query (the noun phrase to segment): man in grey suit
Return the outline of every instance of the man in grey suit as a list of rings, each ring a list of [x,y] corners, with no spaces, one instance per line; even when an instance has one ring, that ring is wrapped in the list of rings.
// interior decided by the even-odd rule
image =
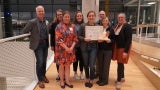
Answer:
[[[37,76],[39,81],[38,84],[40,88],[45,88],[44,82],[47,83],[49,83],[49,81],[46,77],[45,75],[46,73],[46,62],[48,54],[49,41],[47,40],[49,39],[48,36],[49,32],[48,31],[48,23],[45,19],[44,17],[45,15],[44,7],[42,6],[37,6],[36,9],[36,13],[37,17],[29,21],[28,24],[24,27],[23,32],[24,33],[28,33],[32,34],[30,36],[30,49],[32,49],[34,51],[36,59],[36,70]]]

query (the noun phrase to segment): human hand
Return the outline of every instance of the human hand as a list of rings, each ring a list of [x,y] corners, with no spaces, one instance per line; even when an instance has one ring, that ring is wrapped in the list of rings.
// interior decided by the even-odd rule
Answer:
[[[84,38],[84,41],[88,42],[92,40],[88,38]]]
[[[66,47],[65,46],[65,51],[68,52],[70,52],[70,48]]]
[[[111,41],[109,38],[105,40],[107,43],[110,43]]]
[[[98,42],[103,42],[105,40],[99,39],[98,38]]]
[[[127,56],[128,54],[124,52],[123,55],[123,57],[124,59],[128,57]]]
[[[54,47],[52,46],[51,45],[51,50],[54,51]]]

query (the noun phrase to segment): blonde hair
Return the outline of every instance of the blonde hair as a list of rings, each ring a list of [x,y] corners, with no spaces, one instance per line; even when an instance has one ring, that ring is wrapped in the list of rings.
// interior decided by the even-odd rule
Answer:
[[[102,24],[103,20],[106,20],[107,18],[108,22],[108,26],[110,26],[111,25],[108,17],[104,17],[106,18],[102,18],[101,22]]]

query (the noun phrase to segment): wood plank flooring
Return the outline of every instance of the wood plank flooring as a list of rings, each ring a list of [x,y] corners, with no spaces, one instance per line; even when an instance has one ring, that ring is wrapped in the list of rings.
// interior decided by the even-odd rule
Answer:
[[[126,82],[123,83],[122,86],[121,90],[156,90],[156,89],[151,83],[145,76],[132,61],[130,58],[128,65],[127,63],[125,66],[125,76]],[[82,80],[77,80],[73,79],[73,74],[72,65],[71,68],[71,83],[75,86],[73,87],[75,88],[71,89],[67,87],[66,86],[65,90],[117,90],[115,89],[115,85],[114,81],[116,80],[116,76],[117,72],[116,74],[117,63],[114,61],[111,62],[110,71],[109,84],[104,86],[98,86],[96,83],[97,79],[94,80],[94,84],[92,88],[88,88],[84,86],[84,82],[86,81]],[[55,80],[55,79],[57,75],[55,64],[52,64],[48,70],[47,73],[47,78],[48,78],[50,82],[49,84],[45,84],[46,86],[46,88],[44,89],[40,89],[38,86],[34,89],[37,90],[64,90],[60,88],[59,84],[60,83]]]

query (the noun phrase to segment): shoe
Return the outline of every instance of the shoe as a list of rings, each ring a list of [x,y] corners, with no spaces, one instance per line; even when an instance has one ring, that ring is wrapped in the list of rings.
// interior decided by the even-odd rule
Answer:
[[[59,74],[56,78],[57,81],[61,80],[60,79]]]
[[[121,82],[117,82],[116,85],[116,90],[120,90],[121,88]]]
[[[70,88],[73,88],[73,85],[71,83],[70,85],[66,83],[64,84]]]
[[[61,88],[64,89],[65,88],[65,84],[63,83],[64,84],[60,83]]]
[[[46,83],[49,83],[49,80],[45,77],[47,76],[43,77],[43,81]]]
[[[39,81],[38,84],[40,88],[45,88],[45,86],[43,82],[41,81]]]
[[[93,83],[89,83],[88,87],[91,88],[93,85]]]
[[[65,87],[65,85],[60,85],[63,90]]]
[[[84,80],[84,76],[81,72],[80,77],[81,78],[79,79]]]
[[[102,86],[107,85],[109,83],[107,82],[101,82],[97,85]]]
[[[121,82],[125,82],[125,78],[121,78]]]
[[[85,87],[89,87],[89,82],[85,82]]]
[[[65,85],[61,85],[61,88],[64,89],[65,87]]]
[[[121,78],[121,83],[125,82],[125,78]],[[119,82],[117,81],[116,79],[115,83]]]
[[[81,78],[77,75],[79,74],[74,74],[74,78],[78,80]]]
[[[99,80],[95,83],[98,84],[102,82],[102,81]]]

